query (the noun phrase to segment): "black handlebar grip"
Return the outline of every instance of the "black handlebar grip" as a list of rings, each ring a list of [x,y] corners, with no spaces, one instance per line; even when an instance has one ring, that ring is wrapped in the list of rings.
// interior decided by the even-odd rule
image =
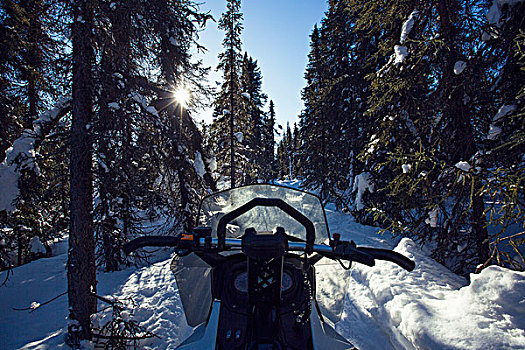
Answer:
[[[180,240],[179,236],[144,236],[135,239],[123,245],[122,249],[126,255],[135,250],[144,247],[148,246],[157,247],[177,247]]]
[[[346,246],[344,252],[344,257],[350,260],[358,262],[368,266],[374,266],[375,264],[374,256],[360,249],[355,248],[351,246]]]
[[[362,247],[358,247],[357,249],[375,258],[376,259],[388,261],[395,263],[401,267],[408,271],[412,271],[415,267],[415,262],[401,254],[390,250],[374,248]]]

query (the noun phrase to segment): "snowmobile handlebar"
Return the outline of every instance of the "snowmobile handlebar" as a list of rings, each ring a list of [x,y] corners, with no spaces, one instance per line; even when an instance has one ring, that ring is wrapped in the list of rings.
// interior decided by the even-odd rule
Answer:
[[[123,245],[122,249],[126,255],[129,255],[131,252],[144,247],[178,247],[180,242],[180,235],[176,236],[145,236],[134,239],[132,241],[128,242]]]
[[[393,262],[408,271],[412,271],[415,267],[415,263],[413,261],[401,254],[390,250],[365,247],[357,247],[353,242],[341,241],[334,242],[333,240],[331,245],[315,244],[311,246],[311,252],[316,253],[331,259],[339,259],[358,262],[370,266],[375,266],[375,259]],[[137,249],[144,247],[174,247],[178,249],[186,249],[190,251],[219,251],[237,249],[242,249],[242,239],[237,239],[227,238],[223,240],[223,248],[220,248],[221,242],[218,238],[204,237],[196,237],[191,233],[184,233],[177,236],[146,236],[137,238],[123,245],[123,251],[128,254]],[[310,251],[308,244],[303,242],[288,242],[288,251]]]

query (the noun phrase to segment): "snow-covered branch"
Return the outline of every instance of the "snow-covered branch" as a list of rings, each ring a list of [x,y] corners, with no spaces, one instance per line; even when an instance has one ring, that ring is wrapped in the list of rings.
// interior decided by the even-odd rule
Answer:
[[[24,130],[21,136],[13,142],[13,145],[7,150],[5,159],[0,165],[0,186],[3,190],[0,194],[0,211],[12,212],[16,209],[13,203],[19,195],[18,181],[21,175],[22,170],[29,169],[39,174],[39,168],[35,161],[35,152],[53,127],[70,109],[71,98],[67,97],[59,100],[54,108],[42,113],[38,119],[33,122],[33,130],[29,129]]]

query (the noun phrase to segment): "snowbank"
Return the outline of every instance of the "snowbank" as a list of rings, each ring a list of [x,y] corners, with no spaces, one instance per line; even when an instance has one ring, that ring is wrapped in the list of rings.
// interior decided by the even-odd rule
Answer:
[[[487,268],[478,275],[471,275],[471,284],[466,286],[466,281],[435,262],[412,241],[404,238],[394,250],[416,260],[416,269],[412,272],[408,272],[388,262],[377,262],[374,268],[356,266],[352,272],[348,297],[351,306],[373,319],[378,328],[383,330],[383,348],[430,349],[484,349],[525,348],[525,273],[511,271],[495,266]],[[349,336],[358,348],[375,348],[378,339],[368,339],[359,334]],[[352,331],[351,327],[345,328],[346,319],[342,318],[343,328]]]
[[[191,334],[192,328],[187,325],[174,276],[170,269],[171,257],[152,265],[142,268],[127,276],[127,280],[120,280],[121,286],[116,285],[117,290],[104,289],[103,294],[109,293],[108,298],[123,300],[131,297],[136,306],[133,310],[133,318],[140,321],[140,325],[160,337],[142,340],[140,348],[146,350],[154,350],[173,349]],[[101,315],[99,322],[102,324],[109,319],[111,312],[109,311]]]

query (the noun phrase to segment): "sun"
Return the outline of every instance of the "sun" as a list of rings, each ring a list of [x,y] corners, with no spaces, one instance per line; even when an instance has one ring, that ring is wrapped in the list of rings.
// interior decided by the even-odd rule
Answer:
[[[190,93],[185,87],[181,86],[180,86],[174,91],[173,95],[175,99],[182,107],[186,107],[190,99]]]

